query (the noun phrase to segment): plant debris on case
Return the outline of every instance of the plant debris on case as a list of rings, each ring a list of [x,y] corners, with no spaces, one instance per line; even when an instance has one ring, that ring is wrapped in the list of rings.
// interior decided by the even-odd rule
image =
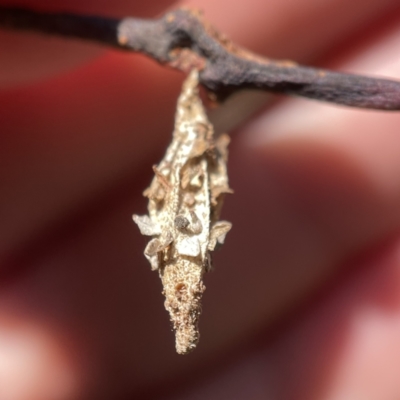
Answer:
[[[227,232],[231,229],[231,223],[218,220],[225,193],[233,193],[229,187],[226,167],[228,151],[229,136],[222,135],[215,139],[213,128],[207,116],[198,93],[198,70],[193,70],[185,81],[178,101],[172,142],[159,165],[153,167],[155,176],[149,188],[145,190],[144,195],[149,198],[148,215],[133,215],[133,219],[137,224],[142,234],[152,237],[144,252],[151,265],[152,270],[157,270],[162,281],[165,298],[165,307],[168,311],[176,336],[176,351],[181,354],[186,354],[195,348],[199,339],[198,322],[201,311],[201,298],[204,291],[203,275],[211,269],[211,253],[217,245],[223,243]]]

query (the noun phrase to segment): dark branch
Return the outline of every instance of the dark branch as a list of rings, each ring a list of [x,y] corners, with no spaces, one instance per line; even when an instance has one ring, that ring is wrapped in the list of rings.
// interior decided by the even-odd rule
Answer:
[[[126,18],[120,20],[93,16],[84,16],[69,14],[41,13],[19,8],[0,7],[0,27],[11,29],[33,30],[46,33],[95,41],[121,49],[144,53],[161,63],[185,71],[195,68],[199,68],[201,83],[221,100],[239,89],[250,88],[292,94],[354,107],[388,110],[400,110],[400,82],[383,79],[333,72],[325,70],[299,66],[295,63],[274,61],[258,56],[239,48],[212,28],[198,13],[185,9],[178,9],[157,20]]]

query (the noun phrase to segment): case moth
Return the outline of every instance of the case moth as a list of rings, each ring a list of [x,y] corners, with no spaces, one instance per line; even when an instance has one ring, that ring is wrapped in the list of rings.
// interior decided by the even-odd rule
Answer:
[[[152,237],[143,253],[150,263],[152,270],[157,270],[162,281],[165,306],[169,313],[176,337],[176,351],[181,354],[186,354],[195,348],[199,339],[198,323],[201,310],[201,298],[204,291],[203,274],[211,269],[211,251],[224,242],[225,236],[231,228],[231,223],[218,220],[225,193],[233,193],[229,187],[226,167],[228,152],[229,137],[224,134],[215,139],[213,127],[209,121],[198,93],[198,70],[193,70],[185,81],[178,101],[172,142],[169,146],[163,159],[158,165],[153,167],[155,176],[144,194],[149,200],[148,209],[149,215],[133,215],[133,219],[139,227],[141,234]]]

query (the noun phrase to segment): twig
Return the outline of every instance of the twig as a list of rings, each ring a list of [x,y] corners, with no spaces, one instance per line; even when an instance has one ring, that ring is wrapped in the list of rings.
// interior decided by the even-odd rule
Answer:
[[[204,21],[199,13],[185,9],[179,9],[168,13],[158,20],[126,18],[120,20],[110,18],[59,13],[42,13],[20,8],[0,7],[0,27],[11,29],[30,30],[76,38],[92,40],[121,49],[144,53],[159,62],[186,72],[195,67],[200,70],[200,82],[219,99],[224,99],[232,93],[245,88],[251,88],[297,95],[324,101],[356,107],[386,110],[400,110],[400,82],[299,66],[295,63],[275,61],[258,56],[239,48]]]

